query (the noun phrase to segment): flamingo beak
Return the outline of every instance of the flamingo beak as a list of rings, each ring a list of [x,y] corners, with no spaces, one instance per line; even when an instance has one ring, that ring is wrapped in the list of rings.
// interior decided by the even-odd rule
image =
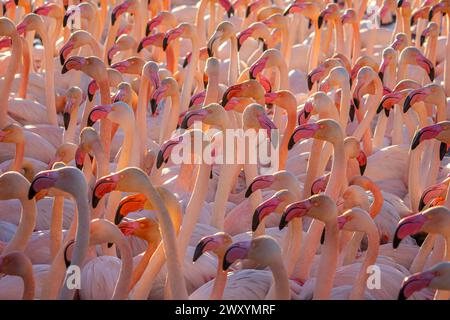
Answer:
[[[272,175],[263,175],[255,178],[250,184],[247,189],[245,194],[245,198],[248,198],[254,192],[258,190],[267,188],[271,186],[275,180],[274,176]]]
[[[250,79],[256,79],[256,76],[263,71],[263,70],[266,66],[266,64],[268,60],[267,56],[266,58],[261,58],[259,59],[250,67],[249,72]]]
[[[435,273],[431,271],[427,271],[423,272],[419,272],[408,277],[404,280],[398,296],[398,300],[405,300],[409,298],[413,293],[421,290],[428,287],[433,279],[436,277]]]
[[[190,111],[186,113],[185,117],[184,117],[180,127],[182,129],[186,129],[190,127],[196,121],[201,121],[208,115],[208,111],[204,109],[200,109],[198,110]]]
[[[193,257],[193,262],[196,262],[200,256],[202,256],[204,252],[212,251],[217,249],[221,243],[221,242],[218,241],[218,237],[216,236],[208,236],[203,238],[198,242],[198,243],[195,249]]]
[[[28,199],[30,200],[34,198],[40,191],[49,189],[50,188],[54,186],[60,174],[56,171],[50,170],[45,170],[47,171],[42,171],[37,174],[33,179],[30,186],[28,194]]]
[[[169,159],[172,149],[177,145],[183,141],[183,136],[180,136],[175,138],[168,140],[162,144],[162,145],[159,152],[158,153],[156,163],[156,168],[159,169],[162,165],[163,163],[167,163]]]
[[[131,212],[139,211],[140,210],[144,209],[145,201],[145,197],[143,200],[141,196],[142,195],[132,195],[130,196],[124,197],[120,202],[117,209],[115,214],[114,223],[117,225],[119,225],[124,217],[125,217]]]
[[[305,216],[312,207],[313,206],[310,200],[308,199],[305,200],[293,203],[286,207],[286,208],[282,215],[280,220],[279,229],[282,230],[292,219]]]
[[[411,145],[411,150],[413,150],[423,141],[432,139],[436,137],[443,131],[443,127],[439,124],[434,124],[436,125],[431,125],[423,128],[416,132]]]
[[[80,70],[82,66],[86,63],[86,59],[82,57],[74,56],[71,57],[65,61],[64,65],[63,65],[61,73],[64,74],[70,70],[74,69],[75,70]]]
[[[414,215],[404,218],[400,220],[394,235],[393,248],[396,249],[399,245],[402,239],[410,235],[418,233],[421,229],[424,224],[428,219],[421,213],[419,213]]]
[[[406,98],[403,105],[403,112],[406,113],[411,107],[413,105],[418,102],[422,101],[426,98],[429,93],[429,91],[425,88],[420,88],[410,92]]]
[[[112,174],[103,177],[97,180],[93,190],[92,204],[93,208],[96,208],[101,198],[106,194],[111,192],[115,190],[119,181],[119,175],[117,174]]]
[[[223,263],[222,268],[223,270],[227,270],[235,261],[245,259],[247,258],[249,251],[251,247],[251,241],[241,241],[231,245],[227,250],[223,258]]]
[[[255,210],[252,220],[252,231],[255,232],[261,222],[265,217],[274,212],[278,206],[282,201],[276,197],[269,199],[260,204]]]
[[[95,122],[106,118],[111,111],[112,109],[111,105],[98,105],[93,108],[89,114],[88,119],[87,126],[91,127]]]
[[[291,150],[296,143],[303,139],[313,138],[316,132],[316,131],[320,129],[320,125],[313,123],[309,124],[306,124],[298,126],[294,131],[289,141],[288,146],[288,150]]]

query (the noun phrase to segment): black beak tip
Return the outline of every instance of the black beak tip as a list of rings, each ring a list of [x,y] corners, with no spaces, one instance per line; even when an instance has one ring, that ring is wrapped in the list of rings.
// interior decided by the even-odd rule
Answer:
[[[407,299],[404,293],[404,287],[402,287],[400,291],[397,299],[398,301],[407,300]]]
[[[314,83],[313,82],[310,75],[309,77],[308,75],[307,79],[308,87],[309,91],[311,91]]]
[[[356,109],[359,109],[359,105],[360,105],[359,99],[355,98],[353,98],[354,105]]]
[[[366,165],[361,165],[360,168],[360,172],[361,176],[363,176],[366,169]]]
[[[245,198],[249,198],[253,192],[252,188],[252,184],[250,184],[250,185],[247,189],[245,194]]]
[[[163,152],[160,150],[157,157],[156,168],[159,169],[162,165],[164,162]]]
[[[318,30],[319,28],[320,30],[323,23],[323,19],[324,21],[323,16],[319,16],[318,19]]]
[[[405,113],[410,109],[411,105],[411,98],[409,95],[405,100],[403,106],[403,113]]]
[[[34,189],[32,184],[29,189],[28,196],[28,200],[32,200],[37,193]]]
[[[137,53],[140,53],[143,49],[143,45],[142,41],[141,41],[138,46],[137,51]]]
[[[151,30],[150,31],[150,26],[147,24],[145,32],[145,36],[148,36],[150,34]]]
[[[61,65],[64,65],[65,61],[65,59],[63,55],[64,54],[60,54],[60,61]]]
[[[379,77],[381,81],[383,81],[384,73],[380,71],[378,74]]]
[[[76,163],[76,167],[81,171],[83,168],[83,164],[80,164]]]
[[[386,117],[389,117],[390,113],[390,110],[388,109],[384,109],[384,110]]]
[[[97,206],[100,200],[100,198],[98,198],[94,193],[92,200],[92,207],[95,209]]]
[[[230,19],[233,14],[234,16],[235,11],[234,13],[234,9],[232,6],[227,12],[228,19],[229,17]]]
[[[285,214],[283,214],[280,220],[279,226],[279,230],[280,230],[284,229],[287,224],[287,222],[285,218],[286,217]]]
[[[88,98],[90,102],[93,100],[93,96],[95,96],[89,92],[88,93]]]
[[[434,67],[432,67],[429,73],[429,77],[431,81],[434,81],[435,75],[435,71]]]
[[[422,198],[421,197],[420,202],[418,207],[418,211],[422,211],[425,206],[425,204]]]
[[[113,13],[111,16],[111,24],[113,27],[116,21],[116,14]]]
[[[68,128],[70,121],[70,114],[66,112],[63,113],[63,118],[64,126],[65,130],[68,130]]]
[[[246,8],[245,17],[245,18],[249,18],[247,17],[251,14],[251,10],[249,6]]]
[[[157,104],[155,99],[152,99],[150,100],[151,108],[152,115],[155,115],[157,108]]]
[[[431,10],[429,11],[428,20],[431,21],[432,20],[433,16],[434,15],[433,10]]]
[[[293,138],[294,137],[291,137],[288,144],[288,150],[290,150],[294,147],[295,143],[295,142]]]
[[[393,243],[393,248],[396,249],[397,249],[399,245],[402,240],[403,239],[400,239],[397,235],[397,231],[394,236]]]
[[[168,38],[166,37],[164,37],[163,42],[163,50],[166,51],[168,44]]]
[[[252,232],[255,232],[257,229],[260,223],[259,217],[259,213],[256,209],[253,215],[252,222]]]
[[[183,69],[187,67],[189,63],[187,58],[185,58],[183,62],[183,66],[182,64]]]
[[[66,27],[69,16],[70,15],[64,15],[63,22],[63,27]]]
[[[213,53],[212,48],[208,46],[207,49],[208,57],[213,57]]]
[[[87,122],[87,126],[90,127],[92,127],[94,125],[95,121],[91,120],[91,118],[89,117]]]
[[[443,142],[441,142],[440,147],[440,151],[439,158],[441,162],[445,156],[447,152],[447,144]]]
[[[65,64],[64,64],[61,71],[61,74],[64,74],[68,72],[68,70]]]
[[[421,35],[420,40],[420,46],[423,46],[424,44],[426,39],[425,36]]]
[[[108,243],[107,246],[109,248],[110,248],[115,244],[112,243]]]
[[[379,114],[383,109],[382,103],[381,102],[377,109],[376,113]]]
[[[355,117],[355,106],[353,105],[350,106],[349,115],[350,121],[353,122]]]

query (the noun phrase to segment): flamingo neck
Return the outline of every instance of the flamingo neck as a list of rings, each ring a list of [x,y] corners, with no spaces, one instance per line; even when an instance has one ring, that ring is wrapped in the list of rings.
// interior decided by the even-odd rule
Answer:
[[[77,189],[78,193],[73,195],[77,206],[78,215],[77,220],[76,237],[74,250],[72,259],[71,264],[73,266],[82,266],[84,262],[84,259],[87,253],[89,242],[90,225],[91,215],[89,206],[86,195],[87,195],[87,187],[85,183]],[[60,299],[67,300],[72,300],[76,289],[69,289],[65,284],[61,290],[60,295]]]
[[[117,238],[115,242],[120,253],[121,259],[121,266],[120,270],[119,277],[116,284],[113,295],[112,300],[123,300],[127,299],[128,293],[128,289],[130,286],[132,274],[133,264],[131,250],[130,246],[128,242],[123,235]]]
[[[23,163],[25,148],[25,142],[23,141],[16,143],[16,148],[14,161],[11,169],[12,171],[21,172]]]
[[[356,283],[353,287],[349,297],[350,300],[364,300],[364,292],[367,285],[367,280],[369,275],[368,270],[369,266],[375,265],[378,254],[379,248],[379,237],[378,232],[375,226],[367,231],[368,247],[365,258],[361,266],[360,272],[357,277]]]
[[[202,163],[199,168],[197,177],[196,177],[193,191],[187,205],[183,221],[178,239],[179,249],[182,258],[184,258],[189,241],[190,238],[199,218],[201,209],[205,200],[208,189],[209,181],[209,177],[211,166],[206,164]]]
[[[175,231],[168,211],[158,193],[148,179],[144,191],[144,193],[147,198],[155,207],[160,227],[163,247],[166,254],[166,258],[168,274],[168,281],[173,300],[174,299],[187,299],[188,295],[187,294],[186,286],[180,262],[177,248]]]
[[[33,300],[35,296],[35,281],[32,268],[26,268],[26,270],[21,276],[23,281],[24,287],[23,291],[22,300]]]
[[[2,254],[6,254],[13,251],[24,251],[31,236],[35,227],[36,215],[36,205],[34,200],[20,199],[22,206],[21,216],[18,227],[14,236],[8,244],[3,250]]]
[[[322,250],[316,282],[313,300],[324,300],[329,299],[332,287],[333,287],[333,282],[337,265],[338,255],[338,248],[339,232],[336,218],[326,223],[325,232],[325,241]]]
[[[222,254],[218,256],[218,261],[216,277],[214,283],[212,291],[211,290],[210,300],[222,300],[223,296],[223,294],[227,281],[227,271],[223,271],[222,269],[223,259],[223,254]]]
[[[29,47],[28,43],[24,38],[22,41],[23,50],[22,55],[23,53],[23,58],[22,75],[19,89],[18,90],[18,96],[23,99],[26,99],[26,96],[28,87],[30,70],[31,60],[31,56]]]
[[[290,300],[290,288],[288,276],[287,272],[282,259],[275,259],[273,263],[269,266],[272,272],[274,285],[275,289],[275,300]]]
[[[50,254],[52,259],[55,259],[59,250],[61,246],[62,240],[63,219],[64,197],[62,196],[55,196],[52,209],[52,214],[50,230]]]
[[[11,56],[5,75],[4,79],[0,87],[0,101],[1,105],[0,112],[0,127],[5,127],[8,123],[8,119],[7,115],[8,107],[9,95],[11,91],[12,86],[15,74],[18,69],[20,59],[22,55],[22,46],[20,38],[17,34],[13,34],[11,38],[12,38],[12,47]]]

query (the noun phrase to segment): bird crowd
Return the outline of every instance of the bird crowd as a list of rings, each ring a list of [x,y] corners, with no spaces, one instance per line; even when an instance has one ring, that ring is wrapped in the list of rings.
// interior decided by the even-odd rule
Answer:
[[[327,300],[380,300],[387,299],[448,300],[450,296],[450,187],[450,0],[54,0],[2,0],[0,31],[0,299],[98,299]],[[228,132],[257,132],[258,139],[249,144]],[[268,149],[269,161],[250,161],[249,154]],[[234,156],[242,152],[245,161],[238,162]]]

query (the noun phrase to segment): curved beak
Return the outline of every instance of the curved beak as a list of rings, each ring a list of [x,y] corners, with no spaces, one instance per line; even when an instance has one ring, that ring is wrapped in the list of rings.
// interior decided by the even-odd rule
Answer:
[[[263,71],[266,66],[268,59],[267,57],[263,57],[254,62],[252,66],[250,67],[249,72],[250,79],[256,79],[256,76]]]
[[[311,200],[307,199],[306,200],[295,202],[287,206],[281,217],[279,227],[280,231],[281,230],[293,219],[298,217],[302,217],[306,215],[312,206]]]
[[[131,212],[139,211],[140,210],[144,209],[146,198],[141,194],[135,194],[137,195],[132,195],[124,197],[119,203],[118,207],[115,214],[114,223],[117,225],[119,225],[124,217],[125,217]]]
[[[38,193],[43,190],[46,190],[54,186],[57,180],[59,175],[58,171],[48,170],[44,171],[42,171],[35,175],[31,184],[29,188],[28,197],[29,200],[33,199],[36,195]]]
[[[64,108],[63,117],[65,130],[67,130],[68,129],[71,117],[71,112],[74,105],[74,103],[73,99],[69,99],[66,103],[65,107]]]
[[[203,109],[197,109],[199,110],[195,110],[187,112],[181,124],[180,128],[182,129],[186,129],[190,127],[196,121],[202,121],[208,114],[207,110]]]
[[[262,176],[257,176],[250,184],[247,189],[245,194],[245,198],[248,198],[254,192],[258,190],[267,188],[271,186],[275,179],[273,175],[260,175]]]
[[[177,145],[183,141],[183,136],[179,136],[172,139],[168,140],[162,144],[157,156],[156,163],[156,168],[159,169],[162,165],[163,163],[167,163],[171,153],[172,149]]]
[[[70,40],[61,48],[60,53],[60,59],[61,65],[64,65],[65,61],[65,60],[67,57],[71,52],[74,46],[73,41]]]
[[[447,188],[448,188],[446,183],[439,183],[434,185],[433,185],[424,190],[420,199],[419,208],[417,210],[422,211],[426,205],[434,199],[441,196],[442,193],[447,192]]]
[[[314,123],[309,123],[311,124],[306,124],[298,126],[297,127],[294,131],[290,138],[288,145],[288,150],[291,150],[296,143],[303,139],[306,139],[314,137],[315,132],[320,128],[318,124]]]
[[[93,192],[92,204],[93,208],[96,208],[101,198],[106,194],[111,192],[115,190],[119,181],[119,176],[116,174],[112,174],[103,177],[97,180],[94,187]]]
[[[409,110],[412,105],[418,102],[422,101],[427,97],[430,92],[425,88],[420,88],[411,91],[406,98],[403,105],[403,112],[405,113]]]
[[[411,145],[411,150],[413,150],[423,141],[432,139],[438,136],[443,130],[442,126],[439,124],[434,124],[436,125],[431,125],[423,128],[416,132]]]
[[[223,270],[227,270],[235,261],[245,259],[247,258],[249,251],[251,247],[251,241],[241,241],[231,245],[227,250],[223,258],[223,263],[222,268]]]
[[[71,57],[65,61],[64,65],[63,65],[61,73],[64,74],[70,70],[74,69],[75,70],[80,70],[85,63],[86,63],[86,59],[83,57],[75,56],[73,56]]]
[[[193,262],[197,261],[199,257],[203,255],[203,253],[214,250],[218,248],[220,244],[217,240],[217,236],[208,236],[203,238],[198,242],[198,243],[195,249],[193,257]]]
[[[106,118],[109,113],[112,109],[111,105],[98,105],[93,108],[89,114],[87,124],[87,126],[91,127],[95,122]]]
[[[435,276],[436,276],[434,272],[430,271],[426,271],[424,272],[417,273],[408,277],[404,280],[398,296],[398,300],[405,300],[409,298],[413,293],[421,290],[428,287]]]
[[[311,91],[314,84],[314,82],[318,81],[323,73],[324,71],[324,67],[321,65],[320,65],[314,69],[309,73],[308,72],[307,79],[308,87],[309,91]]]
[[[282,201],[276,197],[274,197],[265,201],[258,206],[255,210],[252,220],[252,231],[255,232],[261,222],[265,217],[274,212],[278,206]]]
[[[95,94],[98,89],[97,81],[93,80],[89,83],[87,90],[88,96],[88,98],[90,102],[92,101]]]
[[[417,213],[417,214],[409,216],[400,220],[395,232],[394,237],[393,244],[393,248],[396,249],[399,245],[402,239],[410,235],[418,233],[421,229],[424,224],[428,219],[421,213]]]

